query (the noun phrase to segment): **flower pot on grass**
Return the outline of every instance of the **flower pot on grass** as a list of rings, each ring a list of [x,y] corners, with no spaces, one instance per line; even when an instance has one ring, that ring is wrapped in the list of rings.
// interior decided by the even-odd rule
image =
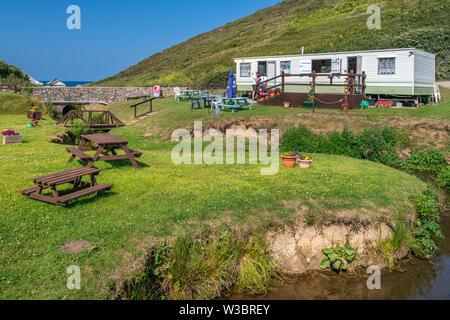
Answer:
[[[300,168],[310,168],[312,163],[312,156],[310,155],[302,156],[304,155],[299,155],[298,159],[298,163]]]
[[[289,168],[294,168],[298,157],[298,153],[296,152],[285,152],[287,153],[283,153],[281,156],[283,162],[283,166]]]
[[[7,130],[2,132],[3,140],[3,144],[15,144],[22,143],[22,135],[12,130]]]
[[[310,168],[312,161],[313,160],[299,160],[299,167],[302,168]]]

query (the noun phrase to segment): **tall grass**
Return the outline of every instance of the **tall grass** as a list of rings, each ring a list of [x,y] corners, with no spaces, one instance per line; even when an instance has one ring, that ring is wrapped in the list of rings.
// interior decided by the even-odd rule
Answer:
[[[210,233],[203,233],[196,237],[188,236],[181,236],[176,239],[173,244],[162,251],[154,248],[151,252],[159,252],[160,260],[151,258],[145,269],[140,271],[128,282],[120,286],[117,292],[122,299],[160,299],[183,300],[201,300],[218,298],[231,291],[242,294],[259,294],[266,293],[281,276],[271,260],[271,253],[264,239],[257,234],[244,235],[228,230],[224,230],[210,237]]]

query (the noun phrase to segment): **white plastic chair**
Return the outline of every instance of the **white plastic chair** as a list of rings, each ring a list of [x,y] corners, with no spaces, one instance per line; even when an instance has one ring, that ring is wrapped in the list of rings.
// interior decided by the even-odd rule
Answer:
[[[176,100],[178,100],[181,95],[181,89],[179,87],[175,87],[174,90],[175,101]]]

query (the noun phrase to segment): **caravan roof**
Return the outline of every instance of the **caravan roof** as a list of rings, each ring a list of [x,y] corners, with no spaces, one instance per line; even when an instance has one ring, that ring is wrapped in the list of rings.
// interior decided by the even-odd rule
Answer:
[[[397,49],[384,49],[370,50],[352,51],[338,52],[320,53],[298,54],[287,55],[267,56],[242,57],[238,58],[234,58],[234,60],[250,59],[267,58],[292,57],[304,57],[320,55],[337,55],[342,54],[361,53],[380,52],[403,51],[418,51],[426,55],[431,55],[429,56],[435,57],[435,55],[426,51],[414,48],[399,48]]]

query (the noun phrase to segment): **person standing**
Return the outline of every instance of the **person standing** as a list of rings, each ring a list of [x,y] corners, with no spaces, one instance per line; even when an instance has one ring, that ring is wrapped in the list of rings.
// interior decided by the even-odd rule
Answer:
[[[259,81],[260,81],[260,82],[263,92],[265,92],[267,88],[267,82],[266,82],[268,79],[265,73],[263,73]]]
[[[251,74],[252,86],[253,91],[252,94],[252,100],[256,100],[256,96],[258,88],[258,73],[253,73]]]

